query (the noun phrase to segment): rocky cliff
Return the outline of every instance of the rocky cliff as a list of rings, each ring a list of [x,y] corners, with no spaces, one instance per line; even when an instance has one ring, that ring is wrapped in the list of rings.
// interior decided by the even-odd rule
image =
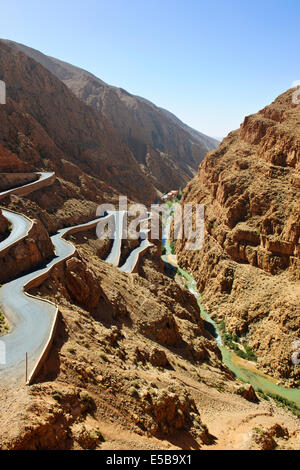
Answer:
[[[161,191],[166,191],[173,187],[180,187],[187,183],[194,175],[200,162],[207,152],[217,147],[219,142],[191,128],[182,122],[170,112],[156,106],[146,99],[130,94],[126,90],[108,85],[90,73],[84,70],[43,54],[38,51],[10,41],[5,41],[11,46],[23,52],[40,63],[61,80],[83,101],[102,113],[112,124],[114,129],[134,155],[137,165],[154,187]]]
[[[0,428],[0,449],[118,449],[122,450],[193,449],[251,449],[296,448],[299,441],[299,429],[298,420],[281,408],[274,406],[273,402],[259,399],[251,387],[234,379],[233,375],[223,366],[215,340],[207,330],[194,297],[187,290],[159,272],[149,259],[142,259],[139,274],[128,275],[103,262],[99,257],[99,242],[91,230],[71,236],[77,250],[73,257],[53,269],[47,279],[30,293],[59,304],[60,314],[53,346],[35,385],[1,389],[1,399],[7,405],[0,407],[0,419],[5,425]]]
[[[16,187],[25,185],[35,181],[39,178],[37,174],[35,173],[0,173],[0,192],[8,190],[12,188],[16,188]]]
[[[6,173],[19,172],[26,172],[30,171],[30,167],[24,162],[22,161],[14,154],[0,144],[0,172],[3,173],[8,172]]]
[[[44,226],[39,220],[35,220],[31,229],[27,237],[8,248],[0,253],[0,283],[4,283],[24,273],[40,266],[48,260],[52,259],[55,255],[53,246],[49,236]],[[0,225],[1,223],[1,216],[0,218]]]
[[[277,377],[283,378],[294,384],[299,377],[299,367],[291,363],[291,342],[299,337],[300,326],[299,321],[299,266],[300,204],[299,192],[300,184],[299,166],[300,158],[300,107],[292,103],[292,91],[288,91],[276,99],[273,103],[254,115],[246,117],[239,130],[230,133],[217,150],[208,154],[200,166],[198,175],[186,186],[183,197],[183,203],[191,202],[205,204],[205,243],[201,252],[185,251],[183,242],[176,242],[180,263],[193,272],[197,280],[199,289],[203,294],[203,304],[217,321],[225,320],[227,331],[242,337],[256,353],[259,367]]]

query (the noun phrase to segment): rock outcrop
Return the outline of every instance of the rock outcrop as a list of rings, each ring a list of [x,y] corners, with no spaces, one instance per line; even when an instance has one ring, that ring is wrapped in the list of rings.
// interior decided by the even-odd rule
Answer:
[[[270,105],[255,115],[246,117],[240,129],[230,133],[217,150],[208,154],[200,166],[198,174],[184,189],[183,204],[192,202],[205,205],[205,243],[201,252],[185,251],[185,240],[177,242],[177,251],[180,263],[195,274],[199,291],[203,293],[203,304],[217,321],[225,320],[227,330],[243,337],[256,352],[259,366],[275,376],[290,379],[290,383],[299,376],[299,368],[291,362],[291,343],[299,337],[299,318],[297,313],[299,304],[299,268],[300,202],[299,198],[300,136],[299,124],[300,118],[300,107],[292,103],[292,91],[288,91],[279,97]]]
[[[8,149],[4,147],[0,143],[0,173],[13,173],[11,172],[19,173],[26,172],[30,171],[30,166],[27,165]]]
[[[34,173],[0,173],[0,192],[8,190],[15,187],[22,186],[37,180],[38,179],[38,175]]]
[[[53,246],[47,231],[39,220],[35,220],[32,228],[27,237],[0,253],[0,283],[3,283],[32,269],[36,268],[55,256]]]

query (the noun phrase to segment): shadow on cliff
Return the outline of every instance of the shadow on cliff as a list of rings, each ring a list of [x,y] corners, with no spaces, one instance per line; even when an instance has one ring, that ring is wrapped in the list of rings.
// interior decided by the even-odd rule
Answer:
[[[56,329],[56,333],[50,350],[46,360],[36,378],[33,383],[40,383],[55,380],[59,374],[61,365],[61,361],[59,353],[63,345],[68,339],[68,335],[65,323],[62,316],[59,311],[57,324]]]
[[[171,436],[166,437],[165,435],[156,435],[155,437],[160,440],[167,440],[171,444],[183,450],[201,450],[201,439],[197,440],[192,436],[190,432],[182,430]],[[210,445],[214,445],[216,440],[217,440],[215,436],[208,434],[207,437],[207,441],[203,444]]]

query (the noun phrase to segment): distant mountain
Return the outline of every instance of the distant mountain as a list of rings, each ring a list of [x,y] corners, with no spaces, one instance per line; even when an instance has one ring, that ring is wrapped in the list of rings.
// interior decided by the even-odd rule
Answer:
[[[157,191],[137,165],[132,153],[115,131],[111,123],[102,114],[76,97],[66,85],[39,63],[28,56],[0,41],[0,79],[5,81],[7,92],[7,105],[0,105],[0,149],[2,154],[7,156],[7,166],[12,153],[16,162],[20,161],[30,170],[53,170],[57,174],[61,187],[58,186],[45,206],[53,211],[64,203],[63,201],[77,200],[77,208],[81,205],[91,212],[91,206],[88,207],[87,201],[97,201],[110,200],[118,194],[125,194],[136,201],[150,203],[156,197]],[[15,171],[23,170],[18,162]]]
[[[121,88],[114,87],[107,84],[87,71],[43,54],[38,51],[23,45],[9,41],[3,41],[37,61],[67,85],[82,101],[100,111],[104,117],[111,122],[116,132],[130,149],[139,167],[153,187],[161,191],[185,185],[196,173],[199,164],[207,152],[213,150],[218,146],[219,142],[189,127],[168,111],[157,106],[145,99],[131,94]]]

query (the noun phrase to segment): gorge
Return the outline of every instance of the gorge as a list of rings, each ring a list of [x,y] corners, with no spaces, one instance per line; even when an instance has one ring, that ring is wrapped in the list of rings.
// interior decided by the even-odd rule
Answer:
[[[89,73],[17,43],[0,40],[0,78],[7,83],[7,103],[0,106],[0,283],[0,340],[6,347],[7,364],[0,364],[0,449],[62,449],[136,450],[177,449],[299,449],[299,365],[292,362],[293,345],[299,338],[299,254],[300,214],[299,185],[300,107],[292,102],[290,89],[257,114],[246,117],[240,128],[230,134],[220,143],[186,126],[171,113],[121,89],[112,87]],[[139,240],[122,239],[123,211],[114,210],[98,217],[97,210],[102,203],[117,204],[119,196],[126,194],[130,204],[160,202],[164,192],[182,188],[181,204],[205,204],[205,241],[202,250],[186,250],[185,239],[172,240],[172,230],[162,226],[159,240],[152,239],[148,229],[141,228]],[[97,237],[97,223],[114,218],[114,237]],[[172,200],[166,203],[172,214]]]

